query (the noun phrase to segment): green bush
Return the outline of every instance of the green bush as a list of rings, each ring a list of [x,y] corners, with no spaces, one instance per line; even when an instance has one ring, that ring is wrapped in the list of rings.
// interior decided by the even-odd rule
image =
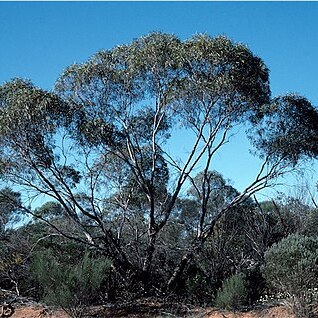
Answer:
[[[246,286],[245,275],[241,273],[241,274],[234,275],[224,281],[222,288],[218,292],[215,301],[215,305],[220,308],[234,310],[238,309],[243,305],[247,303],[248,290]]]
[[[191,272],[187,274],[187,279],[185,283],[184,289],[189,300],[197,304],[203,304],[205,301],[207,297],[205,296],[210,295],[211,291],[207,278],[202,272],[198,271],[192,273]]]
[[[32,260],[31,271],[35,278],[43,289],[43,301],[49,305],[57,305],[67,312],[71,317],[78,318],[83,316],[87,308],[96,297],[98,291],[110,268],[110,262],[102,258],[93,258],[87,253],[75,263],[69,262],[63,262],[57,257],[53,255],[52,251],[47,250],[40,253],[35,254]]]
[[[264,276],[269,284],[278,292],[282,293],[291,306],[297,317],[312,317],[312,307],[316,301],[316,294],[312,291],[315,291],[318,283],[318,268],[317,264],[318,258],[318,239],[315,237],[309,237],[297,234],[292,234],[278,243],[273,245],[265,254],[265,265],[263,271]]]

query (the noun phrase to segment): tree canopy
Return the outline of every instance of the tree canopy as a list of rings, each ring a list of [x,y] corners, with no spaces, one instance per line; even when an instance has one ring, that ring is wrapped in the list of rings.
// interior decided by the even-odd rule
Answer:
[[[154,263],[159,254],[162,234],[186,211],[180,207],[180,202],[186,202],[193,211],[188,215],[197,220],[191,223],[195,228],[191,236],[166,280],[168,288],[176,286],[184,270],[212,236],[217,222],[225,215],[245,202],[258,191],[272,185],[275,179],[305,158],[317,158],[318,112],[305,97],[289,95],[272,98],[270,91],[269,70],[261,59],[253,54],[246,46],[222,36],[197,35],[183,42],[172,34],[152,33],[126,44],[98,52],[86,62],[69,66],[57,80],[54,91],[48,92],[34,86],[31,82],[17,78],[0,86],[0,173],[2,179],[22,193],[18,208],[51,226],[60,235],[97,249],[110,258],[120,275],[132,275],[136,281],[141,281],[145,289],[155,282]],[[219,173],[213,170],[212,159],[225,143],[230,142],[238,127],[248,130],[248,135],[263,163],[254,179],[241,193],[230,186]],[[183,128],[194,138],[184,141],[188,155],[183,161],[172,156],[168,150],[169,137]],[[45,208],[35,209],[29,201],[39,196],[53,202]],[[72,226],[60,226],[57,215],[69,221]]]

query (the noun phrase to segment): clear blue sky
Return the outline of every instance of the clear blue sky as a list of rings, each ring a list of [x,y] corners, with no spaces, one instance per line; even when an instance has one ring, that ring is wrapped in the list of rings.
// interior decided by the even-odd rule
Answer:
[[[133,39],[153,31],[172,32],[184,40],[196,33],[207,33],[211,35],[225,34],[234,40],[247,44],[252,51],[263,59],[271,71],[271,88],[274,95],[290,92],[297,92],[302,94],[318,106],[318,2],[0,2],[0,84],[14,77],[30,78],[36,85],[51,90],[58,75],[70,64],[84,61],[97,50],[129,42]],[[234,185],[240,189],[253,177],[257,163],[244,153],[244,140],[240,140],[234,148],[225,149],[214,166],[223,172],[225,176],[234,180]],[[233,165],[233,155],[236,161]]]

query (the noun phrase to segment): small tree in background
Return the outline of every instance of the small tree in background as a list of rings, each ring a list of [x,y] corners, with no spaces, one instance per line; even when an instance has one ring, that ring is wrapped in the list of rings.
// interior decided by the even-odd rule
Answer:
[[[292,234],[278,243],[273,245],[265,254],[265,266],[263,271],[266,279],[277,291],[283,293],[290,304],[295,314],[300,318],[312,316],[312,307],[316,297],[314,288],[318,285],[318,268],[317,264],[318,256],[318,239],[315,237],[308,237],[297,234]]]

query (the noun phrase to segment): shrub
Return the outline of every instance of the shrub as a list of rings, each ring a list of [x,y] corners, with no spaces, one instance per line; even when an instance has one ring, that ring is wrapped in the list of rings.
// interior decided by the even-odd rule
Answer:
[[[188,300],[197,304],[204,304],[207,299],[207,295],[211,295],[211,290],[206,276],[205,276],[200,272],[198,272],[193,275],[189,276],[186,281],[185,288],[186,295]]]
[[[312,309],[316,296],[312,291],[317,287],[318,279],[318,268],[317,264],[318,256],[318,239],[314,237],[308,237],[297,234],[292,234],[278,243],[273,245],[265,254],[265,264],[263,272],[267,282],[279,292],[285,295],[286,299],[292,308],[297,317],[310,317],[312,314]]]
[[[245,279],[245,275],[241,273],[241,274],[234,275],[224,281],[222,288],[218,292],[215,301],[215,305],[220,308],[234,310],[238,309],[243,305],[247,303],[247,297],[248,293]]]
[[[49,305],[58,305],[72,317],[77,318],[82,317],[96,295],[110,268],[110,261],[100,258],[94,259],[87,253],[78,261],[74,264],[60,261],[49,249],[43,252],[35,254],[32,261],[31,269],[35,278],[43,289],[43,301]]]

